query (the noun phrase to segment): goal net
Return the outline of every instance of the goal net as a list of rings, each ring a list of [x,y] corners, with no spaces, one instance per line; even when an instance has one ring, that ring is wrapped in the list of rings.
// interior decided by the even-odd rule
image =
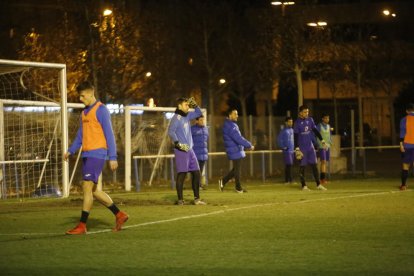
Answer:
[[[66,76],[66,66],[62,64],[57,64],[0,60],[0,198],[14,198],[57,196],[68,196],[68,167],[62,160],[62,153],[67,147]]]

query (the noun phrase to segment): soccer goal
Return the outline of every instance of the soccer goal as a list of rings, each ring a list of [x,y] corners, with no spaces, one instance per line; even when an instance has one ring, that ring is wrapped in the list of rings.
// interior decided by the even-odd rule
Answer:
[[[62,154],[68,147],[68,126],[66,80],[66,66],[62,64],[0,60],[0,198],[16,198],[54,196],[68,196],[69,192],[68,183],[68,164],[62,160]]]
[[[134,170],[135,187],[138,192],[141,181],[145,181],[146,186],[152,186],[153,184],[162,185],[168,185],[173,182],[174,168],[172,143],[168,135],[168,127],[172,116],[174,115],[175,107],[155,107],[133,106],[124,106],[125,118],[125,191],[131,191],[132,181],[132,173]],[[203,109],[203,113],[206,118],[206,110]]]

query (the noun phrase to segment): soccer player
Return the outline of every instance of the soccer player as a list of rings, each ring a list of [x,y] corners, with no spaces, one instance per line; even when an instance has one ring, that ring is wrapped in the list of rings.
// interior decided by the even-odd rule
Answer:
[[[320,167],[320,180],[321,184],[327,184],[328,182],[326,176],[327,166],[327,162],[331,161],[330,160],[330,148],[332,144],[331,133],[332,129],[330,125],[329,124],[330,118],[328,114],[323,114],[322,117],[321,121],[317,126],[317,128],[320,133],[325,144],[323,146],[321,140],[318,140],[319,154],[321,164]]]
[[[200,199],[199,190],[200,174],[200,170],[196,156],[193,149],[193,142],[190,125],[190,121],[201,116],[202,112],[193,98],[179,98],[177,101],[177,106],[175,113],[170,122],[168,132],[169,136],[174,143],[174,151],[176,168],[177,174],[176,187],[178,199],[177,205],[184,205],[183,190],[184,181],[187,173],[190,172],[192,176],[192,186],[194,197],[194,205],[205,205],[207,204]],[[190,107],[196,110],[189,112]]]
[[[111,170],[116,170],[118,166],[117,157],[116,145],[109,112],[106,106],[96,99],[94,93],[94,86],[88,82],[83,82],[76,88],[80,96],[80,101],[86,106],[82,113],[79,128],[75,139],[65,155],[63,160],[67,161],[82,145],[82,150],[83,170],[82,168],[83,182],[82,186],[83,192],[83,205],[79,224],[74,228],[66,232],[66,234],[75,235],[86,234],[87,230],[86,225],[89,214],[93,204],[94,197],[102,204],[108,208],[116,217],[114,232],[121,230],[123,224],[128,220],[129,216],[115,205],[109,195],[97,188],[98,179],[103,169],[106,160],[109,158],[109,163]]]
[[[229,160],[232,160],[233,167],[228,174],[219,180],[219,187],[220,191],[223,191],[224,187],[229,180],[233,178],[235,179],[235,189],[237,193],[241,193],[248,192],[242,188],[240,181],[241,169],[241,161],[246,155],[243,148],[254,150],[254,146],[246,139],[242,136],[237,123],[238,115],[238,111],[235,109],[229,109],[223,127],[223,134],[224,144],[227,156]]]
[[[317,190],[326,190],[326,188],[320,183],[318,170],[317,165],[317,161],[315,149],[312,142],[312,132],[320,140],[323,146],[325,146],[325,142],[317,129],[312,117],[309,117],[309,108],[305,105],[299,106],[299,114],[298,118],[295,122],[293,127],[294,131],[295,157],[300,161],[300,168],[299,173],[302,186],[302,190],[308,191],[309,189],[306,184],[305,179],[305,168],[308,164],[311,166],[314,178],[317,185]]]
[[[286,117],[285,122],[285,126],[278,136],[277,141],[278,146],[283,150],[283,159],[285,166],[285,184],[292,184],[292,168],[294,160],[294,134],[292,126],[293,126],[293,121],[292,117]]]
[[[406,190],[407,188],[406,182],[408,177],[408,171],[410,166],[414,161],[414,103],[409,103],[406,109],[407,115],[401,119],[400,124],[400,150],[402,153],[402,162],[401,183],[400,190]]]
[[[191,131],[194,145],[193,148],[197,158],[200,170],[200,174],[203,175],[203,172],[205,163],[208,159],[208,145],[209,131],[205,123],[205,119],[203,115],[197,117],[193,126],[191,126]],[[206,188],[200,182],[199,187],[203,189]]]

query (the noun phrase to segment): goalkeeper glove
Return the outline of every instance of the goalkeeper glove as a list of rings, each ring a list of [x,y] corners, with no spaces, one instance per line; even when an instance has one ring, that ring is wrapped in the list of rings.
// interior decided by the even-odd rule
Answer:
[[[188,99],[188,103],[190,108],[194,108],[198,107],[198,106],[194,98],[195,97],[191,97]]]
[[[327,143],[322,139],[321,141],[322,147],[325,151],[328,147]]]
[[[295,156],[297,160],[301,160],[303,158],[303,154],[298,147],[297,149],[296,147],[295,152]]]
[[[189,145],[181,143],[180,143],[177,141],[175,142],[174,143],[175,148],[181,151],[188,152],[190,148]]]

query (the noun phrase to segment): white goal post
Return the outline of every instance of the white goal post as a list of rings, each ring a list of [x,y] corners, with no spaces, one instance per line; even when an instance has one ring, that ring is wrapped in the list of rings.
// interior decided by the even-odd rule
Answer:
[[[66,68],[65,64],[8,60],[0,59],[0,191],[0,198],[15,197],[32,197],[36,189],[46,182],[61,189],[61,196],[65,197],[69,196],[69,166],[67,162],[63,162],[62,156],[68,147],[68,114]]]

